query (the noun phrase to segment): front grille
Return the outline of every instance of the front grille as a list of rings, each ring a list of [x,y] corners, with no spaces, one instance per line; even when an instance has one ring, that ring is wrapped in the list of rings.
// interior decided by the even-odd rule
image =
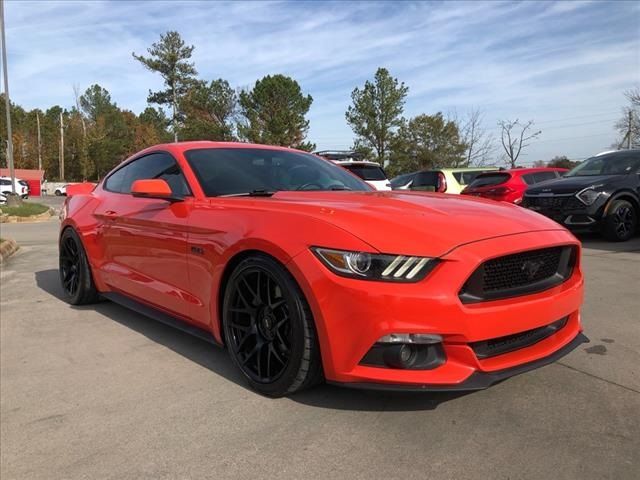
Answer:
[[[543,210],[560,210],[563,206],[568,197],[555,196],[543,197],[537,197],[525,196],[523,199],[522,206],[529,207],[537,207]]]
[[[582,209],[586,207],[574,195],[566,196],[527,196],[525,195],[521,204],[525,208],[532,208],[537,211],[546,212],[551,212],[555,213],[566,210]]]
[[[500,257],[486,261],[467,280],[458,295],[464,304],[510,297],[538,292],[561,283],[570,277],[575,263],[575,248],[570,246],[560,246],[523,252]]]
[[[488,261],[484,265],[483,274],[484,292],[498,291],[513,287],[521,286],[536,282],[554,275],[557,271],[563,247],[555,247],[547,249],[520,253]]]
[[[506,336],[492,339],[484,341],[474,342],[470,345],[478,359],[483,359],[488,358],[503,354],[530,346],[543,340],[556,333],[566,325],[569,317],[564,318],[545,326]]]

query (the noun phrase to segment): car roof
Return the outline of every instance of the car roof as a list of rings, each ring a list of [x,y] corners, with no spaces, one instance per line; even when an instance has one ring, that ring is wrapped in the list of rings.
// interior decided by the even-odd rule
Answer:
[[[381,165],[375,162],[371,161],[363,161],[359,160],[355,161],[349,160],[330,160],[334,163],[341,166],[346,166],[350,165],[359,166],[375,166],[381,168]]]
[[[229,142],[207,141],[188,141],[159,144],[149,147],[133,155],[136,156],[154,151],[163,150],[175,152],[176,151],[183,152],[194,149],[215,148],[244,149],[251,149],[251,148],[267,150],[286,151],[309,154],[309,152],[282,146],[260,144],[240,142]]]
[[[625,149],[623,150],[614,150],[604,151],[594,155],[593,157],[607,156],[611,156],[622,155],[629,153],[640,153],[640,149]]]
[[[453,168],[443,168],[425,169],[418,172],[448,172],[452,173],[461,172],[468,172],[483,171],[481,172],[490,171],[498,171],[500,168],[491,166],[489,167],[475,167]]]
[[[516,175],[522,175],[530,173],[543,172],[561,172],[568,171],[569,169],[558,167],[532,167],[528,168],[524,168],[506,169],[494,171],[486,172],[482,173],[477,177],[482,177],[498,173],[504,173]]]

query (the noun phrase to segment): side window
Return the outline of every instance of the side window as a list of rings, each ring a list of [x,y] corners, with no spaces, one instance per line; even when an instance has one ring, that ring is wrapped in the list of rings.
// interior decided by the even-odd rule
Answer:
[[[168,154],[159,152],[150,154],[134,161],[117,171],[107,179],[105,186],[107,190],[123,193],[130,193],[132,184],[137,180],[148,179],[163,179],[168,183],[175,195],[186,196],[191,195],[187,182],[174,159]]]
[[[128,165],[119,169],[106,179],[104,186],[105,189],[112,192],[121,193],[122,191],[122,186],[127,173],[128,168],[130,168],[130,165]]]
[[[522,180],[528,185],[533,185],[535,182],[534,174],[524,174],[526,175],[522,175]]]
[[[11,184],[10,180],[7,180],[3,179],[1,180],[0,181],[0,185],[4,186],[8,185],[12,185]]]
[[[557,178],[555,172],[539,172],[534,174],[535,183],[543,182],[549,180]]]

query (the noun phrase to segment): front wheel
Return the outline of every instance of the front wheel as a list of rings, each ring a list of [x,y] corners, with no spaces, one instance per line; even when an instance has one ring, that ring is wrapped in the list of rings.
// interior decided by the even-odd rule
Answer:
[[[638,213],[630,202],[623,200],[614,200],[610,206],[606,217],[604,218],[603,231],[604,236],[609,240],[614,241],[627,241],[633,236],[636,230],[638,221]]]
[[[223,305],[223,324],[226,344],[233,360],[247,379],[252,388],[267,396],[278,397],[293,393],[313,385],[322,379],[321,360],[312,314],[302,292],[292,276],[281,264],[268,256],[256,255],[243,260],[232,273],[226,286]]]
[[[61,196],[62,194],[63,193],[59,190],[55,190],[54,194],[56,195],[54,196]]]

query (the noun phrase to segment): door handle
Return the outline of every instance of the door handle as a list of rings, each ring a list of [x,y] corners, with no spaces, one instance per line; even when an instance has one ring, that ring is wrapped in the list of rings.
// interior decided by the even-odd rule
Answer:
[[[116,212],[112,210],[108,210],[104,212],[104,215],[108,217],[113,217],[117,216],[117,212]]]

